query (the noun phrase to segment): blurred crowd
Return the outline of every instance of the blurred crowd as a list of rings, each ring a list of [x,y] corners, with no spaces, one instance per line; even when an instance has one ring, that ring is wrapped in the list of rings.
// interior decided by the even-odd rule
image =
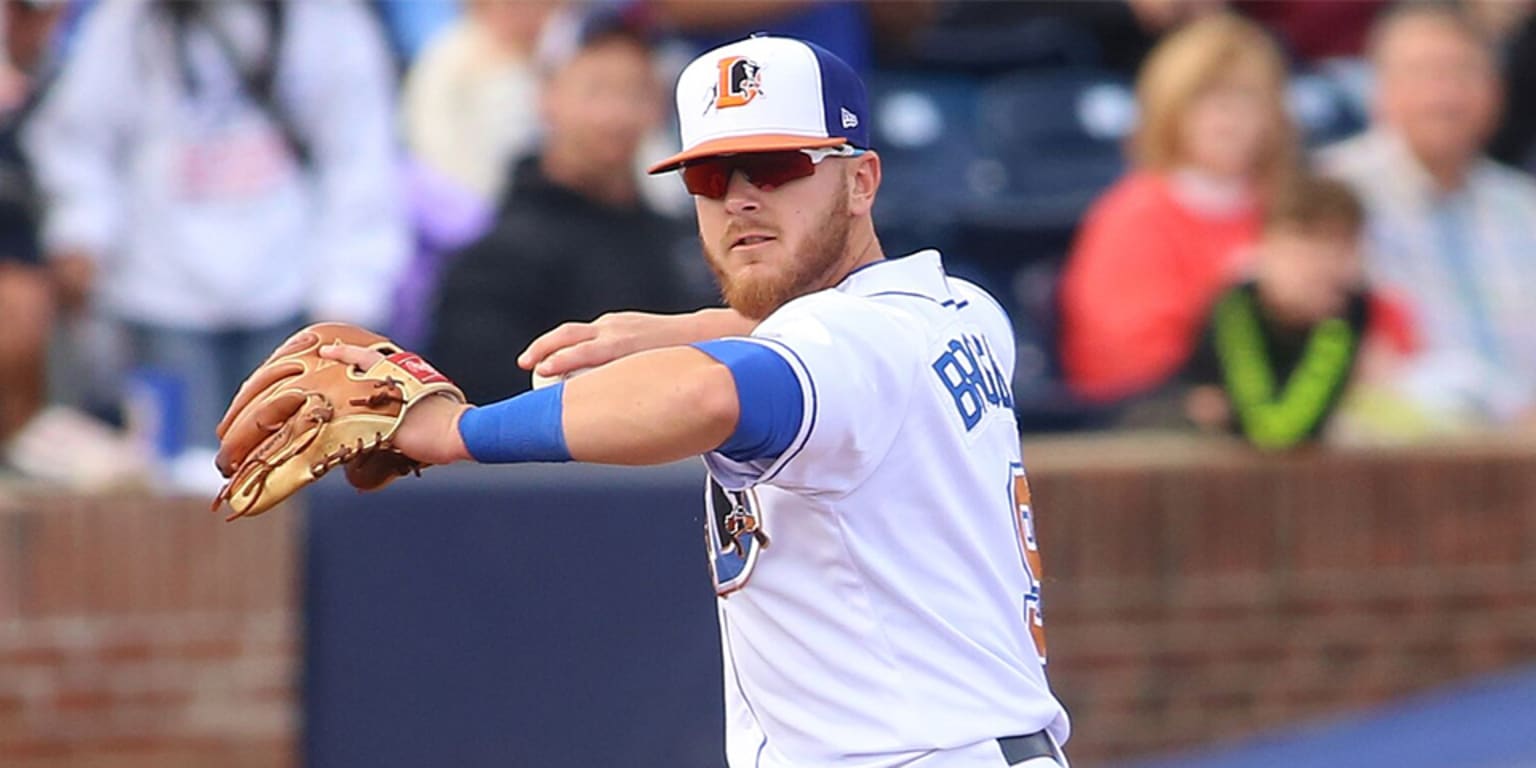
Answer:
[[[1105,0],[1098,2],[691,0],[4,0],[0,75],[0,474],[88,488],[149,475],[176,488],[205,488],[221,410],[248,371],[297,326],[324,319],[364,323],[422,350],[478,402],[502,398],[530,385],[514,358],[527,342],[554,325],[619,309],[675,312],[719,303],[693,233],[691,201],[675,178],[646,178],[641,169],[675,146],[670,85],[682,64],[707,47],[758,31],[806,37],[834,51],[866,76],[886,178],[875,219],[888,255],[938,246],[952,270],[985,285],[1012,311],[1020,349],[1015,398],[1024,430],[1187,428],[1235,435],[1269,451],[1325,440],[1402,441],[1536,425],[1536,92],[1536,1],[1425,2],[1270,0]]]

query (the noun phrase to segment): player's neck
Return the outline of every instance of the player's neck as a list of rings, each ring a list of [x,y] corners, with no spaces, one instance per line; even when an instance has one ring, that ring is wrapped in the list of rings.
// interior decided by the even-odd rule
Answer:
[[[871,222],[856,228],[850,234],[845,260],[846,268],[836,282],[840,282],[848,274],[860,268],[886,259]]]
[[[831,289],[839,285],[854,271],[864,266],[881,261],[885,258],[881,247],[871,225],[867,225],[850,231],[840,259],[829,263],[819,277],[805,283],[806,289],[800,294]]]

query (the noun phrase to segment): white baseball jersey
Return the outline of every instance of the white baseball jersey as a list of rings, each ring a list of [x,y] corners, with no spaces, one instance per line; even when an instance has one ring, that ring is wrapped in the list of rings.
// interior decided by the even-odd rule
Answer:
[[[1012,331],[1004,311],[981,289],[945,274],[938,252],[928,251],[859,268],[836,287],[790,301],[762,322],[749,339],[778,352],[792,367],[802,388],[805,416],[790,448],[774,461],[737,463],[717,453],[705,456],[712,478],[706,521],[717,588],[724,661],[728,758],[732,768],[796,766],[1002,766],[994,739],[1048,729],[1061,742],[1068,736],[1068,718],[1045,681],[1038,562],[1010,386],[1014,361]]]

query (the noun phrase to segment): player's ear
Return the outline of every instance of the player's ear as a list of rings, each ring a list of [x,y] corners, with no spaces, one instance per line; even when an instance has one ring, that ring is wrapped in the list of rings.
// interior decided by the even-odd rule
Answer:
[[[876,195],[881,179],[881,164],[879,155],[871,150],[853,159],[848,187],[850,215],[858,216],[867,215],[872,211]]]

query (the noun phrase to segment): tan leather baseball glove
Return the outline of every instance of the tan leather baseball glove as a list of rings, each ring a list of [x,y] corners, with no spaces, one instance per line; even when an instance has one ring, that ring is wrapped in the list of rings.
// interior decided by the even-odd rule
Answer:
[[[414,353],[403,351],[389,339],[357,326],[341,323],[319,323],[302,329],[285,341],[242,385],[216,430],[221,443],[215,464],[228,481],[213,502],[213,510],[227,503],[232,511],[227,520],[261,514],[339,465],[345,465],[348,482],[362,490],[374,490],[405,474],[417,473],[426,466],[392,449],[389,442],[412,405],[430,396],[447,396],[464,403],[463,392]],[[320,347],[337,342],[368,347],[386,356],[366,371],[318,355]]]

